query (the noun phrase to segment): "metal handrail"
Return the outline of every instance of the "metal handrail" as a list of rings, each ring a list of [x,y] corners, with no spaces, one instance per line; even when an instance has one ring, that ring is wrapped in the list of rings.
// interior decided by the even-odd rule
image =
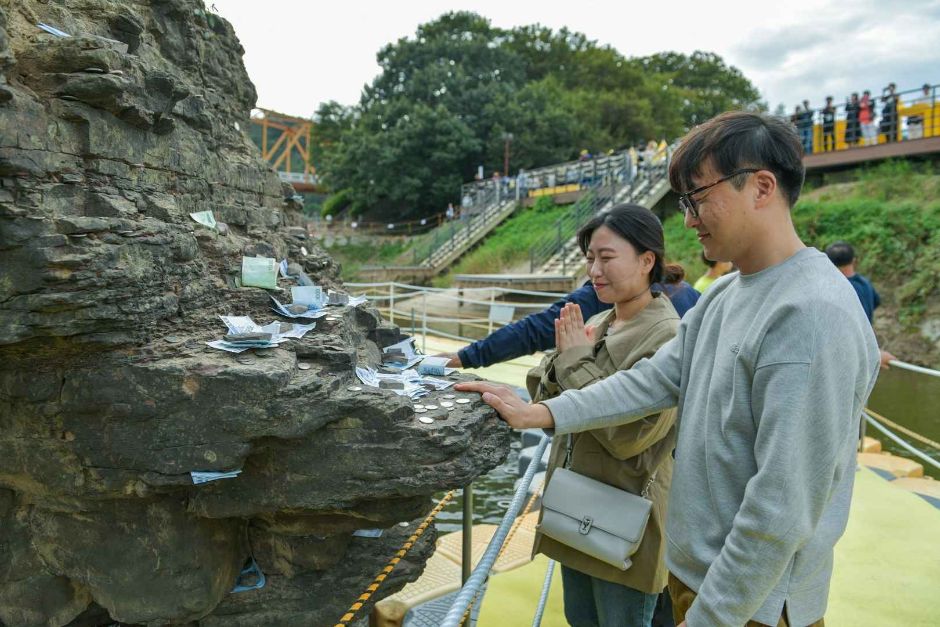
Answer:
[[[454,602],[441,623],[442,627],[458,627],[470,605],[479,592],[495,562],[513,523],[521,510],[530,485],[538,467],[537,463],[530,463],[518,485],[508,508],[501,522],[478,564],[460,590]],[[543,436],[539,443],[533,456],[534,461],[540,459],[551,440],[549,436]]]
[[[480,291],[518,294],[536,296],[547,296],[556,298],[567,296],[567,293],[536,291],[496,286],[490,287],[463,287],[458,289],[465,292]],[[396,282],[372,282],[374,283],[346,282],[345,286],[357,288],[391,286],[398,288],[410,289],[419,292],[425,291],[430,292],[444,292],[453,290],[455,288],[439,288]]]
[[[929,94],[924,96],[922,87],[894,93],[897,101],[893,119],[889,119],[887,123],[892,125],[897,142],[936,136],[940,135],[940,109],[937,105],[940,94],[940,84],[929,86]],[[847,107],[850,99],[847,95],[845,103],[833,104],[833,144],[831,150],[825,150],[825,130],[822,120],[823,105],[813,108],[812,131],[813,135],[812,150],[809,155],[853,149],[856,145],[865,145],[860,125],[856,130],[855,143],[846,142],[845,133],[848,129],[843,127],[841,136],[837,136],[839,122],[847,122]],[[904,98],[912,95],[917,97],[908,99],[911,103],[928,105],[929,109],[921,123],[922,136],[915,138],[904,138],[905,118],[911,117],[911,113],[902,113],[901,109],[904,105]],[[877,129],[874,145],[881,144],[883,111],[887,96],[884,91],[870,95],[875,105],[875,115],[872,121]],[[795,112],[785,112],[781,117],[789,120],[799,127]],[[911,129],[910,120],[906,120],[906,128]],[[845,147],[837,147],[845,143]],[[922,115],[916,112],[912,115]]]
[[[908,363],[898,360],[889,360],[889,365],[908,370],[914,372],[931,376],[940,377],[940,371]]]
[[[897,444],[926,463],[940,470],[940,462],[917,449],[889,430],[877,421],[872,414],[865,410],[865,417],[866,421],[884,434]]]

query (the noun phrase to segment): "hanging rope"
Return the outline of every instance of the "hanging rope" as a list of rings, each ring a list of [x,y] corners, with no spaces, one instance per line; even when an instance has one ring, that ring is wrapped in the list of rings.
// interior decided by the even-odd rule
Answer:
[[[940,450],[940,444],[928,438],[910,430],[892,421],[868,408],[864,409],[870,416],[915,440],[933,447]]]
[[[334,627],[346,627],[352,621],[356,614],[376,591],[401,560],[414,545],[417,540],[426,530],[446,505],[454,497],[455,490],[450,490],[439,502],[390,560],[383,570],[377,575],[373,581],[350,607],[347,612]]]

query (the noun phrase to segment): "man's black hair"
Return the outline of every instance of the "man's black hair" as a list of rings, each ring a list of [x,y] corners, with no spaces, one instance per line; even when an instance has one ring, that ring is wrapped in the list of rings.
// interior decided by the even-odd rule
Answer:
[[[855,253],[853,248],[848,242],[842,241],[837,241],[830,245],[825,249],[825,253],[833,264],[838,267],[842,267],[851,264],[855,259]]]
[[[672,157],[669,168],[669,176],[672,189],[678,193],[684,193],[695,188],[692,178],[700,175],[706,163],[711,163],[718,176],[725,176],[740,168],[759,168],[768,170],[776,176],[778,186],[789,207],[793,207],[799,198],[805,175],[805,169],[802,162],[803,149],[795,130],[789,122],[779,118],[757,113],[735,111],[721,114],[694,128],[687,134]],[[742,187],[746,179],[743,175],[730,180],[738,190]]]
[[[656,215],[648,209],[636,204],[622,203],[594,217],[577,232],[577,240],[582,253],[586,254],[593,234],[600,226],[605,226],[630,243],[639,255],[647,251],[653,252],[655,260],[649,275],[650,284],[662,282],[664,270],[665,244],[662,224]]]

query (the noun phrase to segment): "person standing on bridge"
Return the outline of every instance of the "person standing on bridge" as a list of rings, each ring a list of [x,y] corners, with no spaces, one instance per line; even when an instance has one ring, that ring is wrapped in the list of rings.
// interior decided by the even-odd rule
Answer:
[[[546,476],[546,485],[550,487],[556,470],[561,467],[634,494],[642,494],[653,502],[650,518],[636,552],[631,557],[632,564],[626,571],[599,560],[537,531],[533,552],[545,555],[561,563],[565,615],[570,626],[649,627],[659,595],[666,586],[664,529],[669,485],[672,474],[676,411],[670,407],[640,422],[614,428],[589,431],[553,440]],[[587,387],[651,355],[674,336],[680,319],[668,298],[650,288],[664,277],[664,237],[661,223],[651,211],[639,205],[622,204],[593,218],[577,234],[579,245],[587,260],[589,276],[600,300],[614,307],[593,316],[585,323],[578,305],[567,304],[554,324],[556,351],[544,357],[540,365],[527,374],[527,389],[536,401],[552,398],[567,390]]]
[[[874,311],[880,306],[881,301],[880,296],[869,279],[856,271],[857,260],[854,248],[846,241],[837,241],[826,248],[825,253],[829,259],[848,280],[854,289],[858,297],[869,323],[873,324]],[[888,351],[880,350],[880,363],[882,369],[888,369],[890,361],[898,359]]]
[[[835,149],[835,109],[832,96],[827,96],[826,101],[826,106],[821,110],[823,138],[823,150],[827,152]]]
[[[670,163],[670,182],[686,215],[686,225],[696,230],[708,258],[732,261],[740,270],[719,279],[680,324],[677,336],[649,358],[594,384],[536,404],[525,403],[510,388],[482,382],[457,384],[459,391],[477,391],[514,428],[554,428],[556,438],[593,429],[618,427],[678,405],[678,438],[666,529],[670,593],[678,627],[708,625],[822,625],[828,597],[835,543],[845,530],[855,475],[858,424],[879,369],[878,344],[853,290],[824,254],[801,243],[790,214],[799,196],[805,173],[799,139],[786,121],[752,112],[727,112],[693,129],[683,140]]]
[[[875,121],[876,113],[875,102],[871,97],[870,90],[865,90],[862,97],[859,102],[859,121],[861,126],[863,139],[862,142],[863,146],[869,146],[878,144],[877,127]]]
[[[853,93],[847,100],[845,105],[846,117],[846,123],[844,140],[848,147],[854,147],[858,143],[860,136],[860,122],[859,118],[860,110],[859,98],[857,93]]]

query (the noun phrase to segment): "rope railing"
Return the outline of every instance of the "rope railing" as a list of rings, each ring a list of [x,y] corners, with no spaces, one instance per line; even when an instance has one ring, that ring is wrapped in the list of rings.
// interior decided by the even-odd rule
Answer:
[[[870,411],[865,409],[865,417],[867,422],[904,449],[910,453],[936,469],[940,470],[940,462],[917,449],[899,437],[884,426],[874,417]]]
[[[334,627],[346,627],[355,617],[358,612],[378,589],[401,560],[413,546],[447,504],[454,496],[455,490],[451,490],[443,497],[411,535],[367,588],[350,607]]]
[[[489,574],[499,554],[512,526],[520,511],[524,500],[539,464],[533,462],[529,464],[517,488],[509,507],[500,524],[478,564],[459,592],[455,601],[441,623],[442,627],[458,627],[474,599],[477,595]],[[543,436],[538,445],[532,459],[537,460],[541,458],[551,439],[547,436]]]
[[[922,443],[937,449],[940,450],[940,443],[928,438],[892,421],[887,418],[868,408],[864,410],[874,418],[896,430]]]
[[[889,365],[914,372],[931,376],[940,377],[940,371],[908,363],[898,360],[889,360]]]
[[[549,559],[545,577],[544,577],[542,589],[533,620],[532,627],[540,627],[541,622],[547,602],[551,586],[555,564],[555,560]]]

